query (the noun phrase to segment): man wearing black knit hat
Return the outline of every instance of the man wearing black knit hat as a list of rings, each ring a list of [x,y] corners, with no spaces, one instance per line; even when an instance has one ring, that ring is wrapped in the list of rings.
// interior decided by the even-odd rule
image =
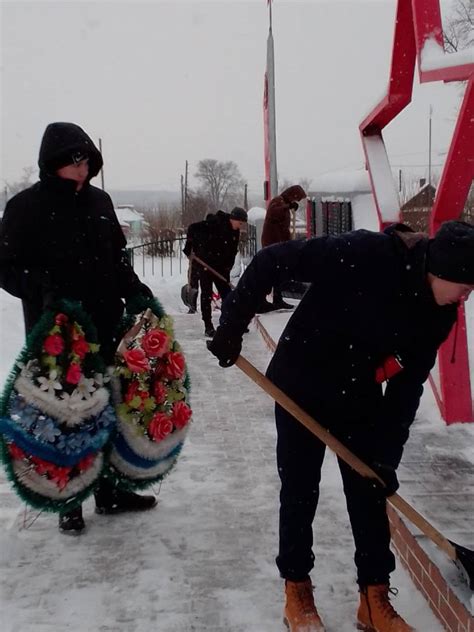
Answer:
[[[390,532],[384,499],[398,488],[396,472],[423,390],[423,386],[435,362],[437,351],[456,321],[458,303],[468,298],[474,287],[474,226],[457,220],[444,223],[433,240],[398,223],[379,234],[363,230],[302,241],[290,241],[265,248],[255,255],[236,288],[224,301],[219,328],[208,346],[224,368],[233,365],[241,352],[243,332],[270,287],[293,280],[311,284],[282,334],[267,373],[272,381],[379,474],[387,487],[368,482],[343,462],[339,463],[355,545],[355,560],[360,596],[357,627],[375,632],[414,632],[389,602],[390,574],[395,568],[395,559],[390,549]],[[276,560],[281,577],[285,579],[285,619],[291,632],[325,629],[315,606],[310,575],[314,562],[312,524],[317,507],[325,446],[278,404],[275,410],[277,430],[277,464],[281,481],[279,550]]]
[[[229,214],[220,210],[214,215],[210,215],[203,221],[192,225],[192,239],[187,241],[184,252],[188,257],[195,255],[199,260],[191,261],[194,270],[199,279],[201,294],[201,310],[206,336],[211,338],[215,332],[212,320],[212,311],[211,307],[213,283],[223,300],[231,290],[230,281],[230,272],[233,267],[238,248],[240,230],[243,224],[247,222],[247,213],[243,208],[235,207]],[[201,261],[209,266],[208,268],[199,261]],[[211,268],[217,272],[219,276],[214,273]]]

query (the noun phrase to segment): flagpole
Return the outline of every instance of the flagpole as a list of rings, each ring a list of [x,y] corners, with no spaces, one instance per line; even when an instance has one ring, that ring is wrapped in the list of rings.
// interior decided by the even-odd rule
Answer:
[[[264,108],[264,126],[265,156],[265,199],[267,208],[271,199],[278,194],[277,170],[276,147],[276,117],[275,92],[274,44],[272,30],[272,0],[267,0],[269,8],[269,29],[267,41],[267,55],[265,79]]]

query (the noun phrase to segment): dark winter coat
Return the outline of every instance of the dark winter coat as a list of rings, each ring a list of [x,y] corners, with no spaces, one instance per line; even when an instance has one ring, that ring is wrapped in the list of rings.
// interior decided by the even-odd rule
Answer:
[[[456,319],[457,305],[440,306],[436,304],[426,279],[425,260],[428,240],[390,228],[383,234],[363,230],[304,241],[292,241],[264,249],[258,253],[246,270],[237,288],[224,302],[221,324],[230,323],[242,332],[254,313],[255,308],[272,286],[292,279],[312,283],[283,332],[267,373],[272,381],[323,424],[330,428],[350,424],[356,432],[358,422],[373,424],[374,449],[381,461],[397,466],[423,391],[422,386],[434,364],[438,347],[447,336]],[[391,355],[399,355],[405,368],[389,381],[384,393],[375,380],[375,371]]]
[[[126,298],[140,291],[142,285],[128,262],[124,237],[108,194],[90,184],[89,180],[98,173],[102,165],[102,157],[92,141],[82,129],[68,122],[49,125],[43,137],[39,158],[40,181],[12,198],[7,205],[0,230],[0,285],[9,293],[22,299],[27,332],[41,316],[45,300],[53,298],[65,298],[80,300],[99,331],[99,340],[108,339],[123,311],[122,297]],[[81,190],[76,192],[76,182],[55,177],[54,171],[66,155],[76,151],[86,152],[89,158],[89,178]]]
[[[188,229],[187,240],[184,251],[187,256],[192,252],[208,264],[219,272],[225,275],[229,273],[234,263],[238,247],[240,232],[238,229],[234,230],[230,222],[230,215],[221,211],[217,211],[216,215],[211,215],[208,219],[190,225]]]
[[[290,202],[303,199],[306,194],[304,190],[298,185],[294,185],[283,191],[281,195],[274,197],[270,202],[266,212],[262,233],[261,242],[263,247],[290,240],[291,239],[290,226],[291,219]]]

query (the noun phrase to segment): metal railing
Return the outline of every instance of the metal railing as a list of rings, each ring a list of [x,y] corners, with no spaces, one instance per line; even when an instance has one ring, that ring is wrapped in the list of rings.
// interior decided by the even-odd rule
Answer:
[[[185,235],[177,238],[156,240],[127,248],[130,261],[135,271],[145,277],[147,274],[165,276],[171,276],[182,273],[183,269],[187,269],[185,262],[187,258],[183,251],[186,240]],[[239,245],[239,251],[244,259],[249,260],[256,254],[256,231],[255,226],[249,225],[247,231],[241,233]]]

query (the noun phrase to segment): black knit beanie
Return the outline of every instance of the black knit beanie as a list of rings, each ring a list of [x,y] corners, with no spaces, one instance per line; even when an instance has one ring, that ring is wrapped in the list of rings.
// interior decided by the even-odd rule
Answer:
[[[248,217],[247,213],[243,208],[239,207],[234,207],[231,212],[230,214],[230,218],[236,220],[243,222],[247,222],[248,221]]]
[[[474,225],[459,221],[449,221],[442,224],[434,239],[430,240],[427,262],[427,269],[434,275],[445,280],[458,283],[474,284]]]

